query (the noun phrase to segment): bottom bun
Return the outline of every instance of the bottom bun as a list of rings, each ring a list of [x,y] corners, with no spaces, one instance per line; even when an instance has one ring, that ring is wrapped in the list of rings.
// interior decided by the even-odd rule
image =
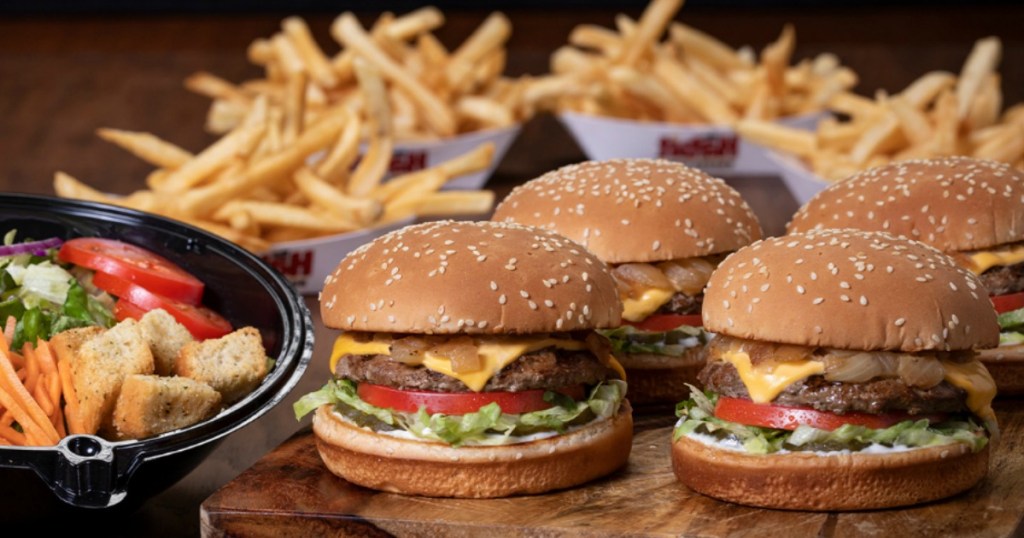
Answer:
[[[1017,396],[1024,395],[1024,345],[1013,345],[981,350],[977,354],[978,360],[982,362],[995,381],[998,396]]]
[[[631,403],[638,407],[663,404],[675,404],[689,397],[690,390],[687,384],[699,386],[697,375],[705,365],[704,349],[701,345],[690,349],[680,357],[652,354],[627,354],[615,355],[626,371],[628,384],[628,396]]]
[[[320,406],[313,419],[313,428],[319,453],[327,468],[336,475],[350,482],[377,490],[436,497],[486,498],[539,493],[575,486],[611,473],[627,463],[632,444],[632,412],[628,402],[624,400],[619,412],[608,420],[602,420],[563,435],[513,445],[452,447],[446,444],[405,439],[375,433],[347,422],[332,412],[330,405]]]
[[[943,498],[965,491],[981,481],[988,472],[989,446],[976,453],[960,443],[879,454],[849,453],[829,455],[795,452],[782,454],[754,455],[711,445],[684,435],[672,445],[673,469],[678,479],[691,489],[708,496],[735,503],[766,508],[823,511],[876,509],[911,505]]]

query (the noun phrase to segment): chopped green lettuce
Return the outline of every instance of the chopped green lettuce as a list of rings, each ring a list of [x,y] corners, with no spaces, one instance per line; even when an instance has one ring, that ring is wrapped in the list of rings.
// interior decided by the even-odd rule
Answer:
[[[379,431],[403,430],[423,440],[440,441],[456,447],[463,444],[494,445],[515,442],[511,437],[548,431],[563,432],[570,426],[612,416],[618,411],[625,394],[625,382],[618,380],[607,381],[593,388],[585,401],[575,402],[570,406],[562,399],[551,396],[558,404],[543,410],[519,414],[503,414],[497,403],[486,404],[476,412],[463,415],[430,414],[422,407],[416,413],[411,413],[377,407],[367,403],[358,397],[355,383],[349,380],[334,379],[319,390],[305,395],[292,405],[297,420],[325,404],[335,404],[335,410],[359,425]]]
[[[16,321],[14,336],[11,347],[19,350],[25,342],[34,342],[38,339],[49,339],[52,335],[72,328],[95,325],[109,327],[116,323],[111,311],[109,296],[98,290],[89,293],[85,286],[92,286],[88,281],[84,283],[56,260],[55,249],[51,249],[47,256],[22,254],[0,257],[0,326],[12,315]]]
[[[710,338],[709,334],[701,328],[683,325],[671,330],[662,332],[654,331],[645,331],[630,325],[623,325],[615,329],[599,331],[603,335],[609,339],[614,353],[644,353],[674,356],[681,356],[691,348],[704,345]]]
[[[949,420],[933,425],[927,420],[907,420],[884,429],[874,429],[849,424],[832,431],[823,430],[803,425],[792,431],[778,429],[744,425],[719,419],[713,413],[718,395],[711,392],[704,393],[691,386],[691,398],[677,404],[676,414],[680,419],[674,431],[674,440],[691,433],[703,433],[719,439],[732,439],[738,442],[749,452],[755,454],[767,454],[783,450],[794,451],[830,451],[847,450],[856,451],[875,444],[891,447],[899,446],[913,448],[958,443],[968,444],[975,453],[986,446],[988,439],[984,428],[971,420]]]

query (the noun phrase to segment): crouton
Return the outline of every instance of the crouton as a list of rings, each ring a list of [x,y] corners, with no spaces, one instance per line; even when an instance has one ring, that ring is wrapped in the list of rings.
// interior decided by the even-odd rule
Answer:
[[[140,328],[153,354],[155,363],[155,373],[162,376],[172,375],[174,370],[174,363],[182,347],[186,344],[194,340],[190,332],[172,316],[163,309],[154,309],[143,315],[139,321]]]
[[[134,374],[124,379],[113,413],[113,422],[119,439],[142,439],[189,426],[212,416],[220,407],[221,395],[207,384],[183,377],[166,377]]]
[[[244,327],[220,338],[188,343],[182,349],[175,364],[175,374],[207,383],[221,394],[225,405],[235,402],[256,388],[267,373],[267,359],[259,331],[252,327]]]
[[[71,377],[78,398],[80,419],[86,433],[96,433],[101,430],[113,432],[113,411],[123,380],[131,374],[152,374],[154,370],[154,358],[136,320],[126,319],[104,332],[86,340],[78,349],[76,356],[71,362]]]
[[[63,331],[52,336],[49,342],[56,355],[58,361],[63,360],[67,361],[69,365],[74,361],[79,349],[85,341],[104,332],[103,328],[96,326],[76,328]]]

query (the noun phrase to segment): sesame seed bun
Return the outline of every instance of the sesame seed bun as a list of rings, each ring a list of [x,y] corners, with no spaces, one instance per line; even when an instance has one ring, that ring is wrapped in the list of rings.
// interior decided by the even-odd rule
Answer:
[[[710,331],[736,337],[771,342],[855,350],[944,351],[994,347],[998,344],[999,332],[996,316],[985,290],[977,277],[937,250],[922,243],[881,233],[849,230],[826,230],[767,239],[737,251],[722,262],[706,286],[703,313],[705,327]]]
[[[787,227],[788,232],[804,232],[829,228],[849,228],[885,232],[922,241],[948,253],[989,248],[1024,240],[1024,173],[1004,163],[963,157],[946,157],[933,159],[900,161],[861,172],[820,192],[796,212]]]
[[[330,406],[321,406],[314,415],[313,426],[319,452],[326,466],[335,474],[353,483],[380,490],[406,494],[444,497],[487,498],[539,493],[572,487],[606,475],[625,465],[632,447],[632,413],[628,402],[624,402],[619,412],[609,419],[562,435],[511,445],[454,448],[445,444],[421,442],[377,434],[346,422],[330,411]]]
[[[328,327],[359,331],[428,334],[519,334],[570,331],[618,326],[622,307],[614,282],[603,263],[579,245],[549,231],[504,223],[439,221],[405,227],[381,237],[349,254],[326,280],[320,298],[322,320]]]
[[[756,216],[739,194],[722,180],[677,162],[649,159],[616,159],[605,161],[590,161],[559,168],[515,188],[496,208],[493,220],[518,223],[550,229],[581,244],[607,263],[648,262],[703,256],[732,251],[761,237],[762,232]]]
[[[1024,345],[1017,344],[982,350],[978,354],[978,359],[989,372],[995,381],[999,396],[1024,396]]]
[[[940,499],[965,491],[984,479],[988,469],[989,446],[974,454],[968,446],[959,443],[878,454],[857,452],[826,455],[810,452],[758,455],[722,448],[684,435],[674,442],[672,448],[673,469],[678,479],[690,488],[708,496],[736,503],[768,508],[798,510],[867,510],[909,505]]]
[[[639,412],[651,411],[656,412],[666,405],[674,408],[675,404],[687,398],[690,392],[689,386],[699,384],[697,376],[706,363],[702,346],[690,348],[679,357],[644,353],[623,353],[616,356],[627,373],[629,384],[629,400]]]

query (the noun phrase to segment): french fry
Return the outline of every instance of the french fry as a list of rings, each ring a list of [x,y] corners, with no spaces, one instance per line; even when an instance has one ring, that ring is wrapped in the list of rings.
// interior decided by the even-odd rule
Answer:
[[[259,139],[264,133],[265,127],[261,125],[256,125],[241,128],[222,138],[200,153],[193,159],[168,174],[161,186],[164,192],[171,193],[180,193],[200,183],[216,170],[224,166],[227,161],[237,155],[246,154],[254,148]]]
[[[449,109],[432,93],[418,81],[409,75],[377,46],[362,28],[352,13],[345,13],[338,17],[331,28],[333,36],[375,65],[385,77],[404,89],[419,105],[424,118],[433,130],[441,136],[449,136],[455,133],[455,123]]]
[[[1001,55],[1001,41],[995,37],[987,37],[976,42],[965,63],[956,84],[957,114],[958,118],[965,119],[970,109],[971,103],[983,84],[986,77],[994,71],[999,62]]]
[[[682,69],[678,64],[665,58],[659,58],[654,65],[654,73],[663,84],[677,97],[685,102],[692,109],[698,112],[707,122],[724,124],[732,124],[739,119],[737,115],[724,100],[708,89],[691,74]]]
[[[383,210],[379,202],[371,198],[360,198],[349,196],[318,177],[309,168],[301,168],[296,172],[295,181],[299,189],[317,206],[324,212],[334,214],[343,219],[350,219],[362,226],[368,225],[376,221],[380,216]]]
[[[221,78],[207,72],[198,72],[186,78],[185,83],[185,87],[191,91],[218,100],[228,101],[239,105],[246,106],[250,103],[250,98],[242,91],[233,84]]]
[[[747,69],[752,67],[752,62],[746,60],[734,50],[720,41],[705,33],[681,23],[671,23],[669,30],[671,40],[681,48],[684,54],[692,55],[721,70],[726,71]]]
[[[619,52],[614,58],[614,63],[618,65],[635,65],[643,54],[649,50],[664,31],[675,14],[682,6],[684,0],[652,0],[645,9],[638,22],[636,29],[627,36]]]
[[[175,169],[185,164],[194,157],[190,152],[148,133],[106,128],[101,128],[97,130],[98,137],[115,144],[135,155],[141,159],[161,168]]]
[[[309,76],[324,88],[334,88],[338,83],[338,79],[323,51],[313,37],[305,21],[298,17],[288,17],[282,23],[282,29],[299,57]]]
[[[418,215],[427,217],[480,215],[488,212],[494,205],[494,192],[487,190],[479,190],[477,191],[449,191],[437,192],[427,195],[420,199],[413,212]]]
[[[451,55],[445,73],[449,86],[457,91],[462,91],[469,82],[469,76],[474,66],[491,51],[504,44],[511,33],[511,23],[503,14],[495,12],[489,15],[467,40],[462,43]]]
[[[806,157],[813,155],[817,150],[816,138],[813,132],[784,126],[769,121],[744,119],[739,121],[736,126],[737,133],[753,142],[771,146],[798,155]]]
[[[385,31],[386,36],[395,41],[404,41],[427,34],[443,25],[445,20],[443,13],[434,6],[426,6],[396,18],[387,27]]]

